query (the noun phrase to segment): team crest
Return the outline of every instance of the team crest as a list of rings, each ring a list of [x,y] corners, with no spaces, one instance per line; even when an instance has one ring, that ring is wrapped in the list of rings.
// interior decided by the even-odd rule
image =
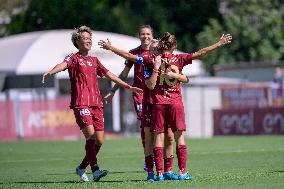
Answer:
[[[80,119],[82,120],[82,122],[86,124],[87,123],[87,119],[85,118]]]

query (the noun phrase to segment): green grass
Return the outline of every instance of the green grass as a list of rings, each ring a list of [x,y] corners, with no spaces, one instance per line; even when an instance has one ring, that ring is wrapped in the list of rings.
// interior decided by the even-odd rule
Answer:
[[[187,141],[189,152],[189,173],[194,177],[194,181],[170,181],[149,183],[145,181],[146,175],[142,170],[143,166],[143,158],[142,149],[138,138],[131,138],[105,141],[99,156],[100,168],[110,170],[110,174],[105,177],[98,183],[81,183],[78,176],[74,174],[74,169],[78,164],[84,153],[84,141],[36,142],[4,142],[0,143],[0,188],[91,188],[105,188],[103,189],[116,188],[130,189],[139,188],[188,188],[192,189],[197,188],[214,188],[218,189],[225,188],[284,188],[284,136],[260,136],[256,137],[221,137],[209,139],[190,139]],[[177,164],[176,161],[174,166],[176,171]]]

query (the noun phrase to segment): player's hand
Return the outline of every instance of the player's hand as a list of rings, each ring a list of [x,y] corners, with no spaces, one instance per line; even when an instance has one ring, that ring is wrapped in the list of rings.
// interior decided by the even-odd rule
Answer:
[[[177,78],[177,74],[171,71],[168,72],[164,73],[166,72],[161,72],[161,76],[162,76],[168,79],[173,79]]]
[[[137,87],[134,87],[130,86],[129,90],[134,93],[143,93],[143,90]]]
[[[232,39],[232,35],[230,34],[223,34],[219,40],[218,43],[221,45],[219,46],[225,45],[231,43]]]
[[[48,72],[46,73],[44,73],[42,78],[42,82],[44,85],[46,77],[50,75],[50,73]]]
[[[109,92],[104,98],[104,99],[106,103],[106,104],[110,104],[113,98],[114,94],[113,92]]]
[[[110,50],[111,48],[111,43],[107,37],[107,41],[101,40],[98,42],[98,44],[100,47],[101,48],[106,50]]]
[[[154,69],[159,70],[162,60],[161,62],[161,56],[159,55],[160,56],[156,56],[154,62],[153,61],[154,65]]]

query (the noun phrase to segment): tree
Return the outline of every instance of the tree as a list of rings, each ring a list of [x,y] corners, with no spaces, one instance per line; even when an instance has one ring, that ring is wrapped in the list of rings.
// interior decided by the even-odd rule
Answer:
[[[222,33],[231,33],[234,37],[232,44],[229,45],[208,56],[203,59],[206,65],[207,70],[212,74],[214,74],[213,66],[217,64],[222,64],[244,62],[266,61],[270,61],[272,62],[284,59],[284,18],[283,3],[279,0],[229,0],[231,1],[226,1],[227,5],[226,9],[223,13],[224,18],[223,23],[215,19],[210,19],[209,24],[204,27],[203,31],[199,33],[197,37],[199,46],[201,48],[216,41]]]
[[[28,4],[27,0],[0,0],[0,37],[5,35],[6,33],[6,27],[11,21],[11,17],[25,11],[27,9],[28,5]]]
[[[106,31],[130,35],[137,36],[137,30],[141,25],[148,24],[152,26],[156,37],[161,37],[166,30],[176,35],[178,42],[178,48],[183,51],[190,52],[197,48],[196,41],[196,36],[202,29],[204,25],[208,24],[208,18],[215,18],[220,21],[221,16],[218,12],[218,5],[216,0],[178,0],[174,1],[166,0],[127,0],[123,1],[113,0],[70,0],[66,1],[60,0],[30,0],[28,8],[24,13],[14,16],[11,23],[6,30],[8,35],[18,33],[52,29],[72,29],[81,25],[87,25],[96,30]]]

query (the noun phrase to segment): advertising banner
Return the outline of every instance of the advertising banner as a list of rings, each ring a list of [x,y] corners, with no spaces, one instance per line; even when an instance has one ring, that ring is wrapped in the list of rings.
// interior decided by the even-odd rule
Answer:
[[[0,140],[15,140],[17,139],[17,135],[15,121],[15,115],[12,101],[1,101],[0,104]]]
[[[70,97],[65,97],[52,100],[41,100],[24,102],[20,102],[20,113],[22,120],[22,131],[21,135],[23,140],[51,140],[74,139],[83,137],[79,128],[76,123],[72,108],[71,110],[69,107]]]
[[[247,108],[241,109],[227,109],[213,110],[214,128],[214,135],[255,135],[262,134],[266,135],[277,134],[284,134],[284,108],[269,107],[271,108],[257,108],[251,109]]]

